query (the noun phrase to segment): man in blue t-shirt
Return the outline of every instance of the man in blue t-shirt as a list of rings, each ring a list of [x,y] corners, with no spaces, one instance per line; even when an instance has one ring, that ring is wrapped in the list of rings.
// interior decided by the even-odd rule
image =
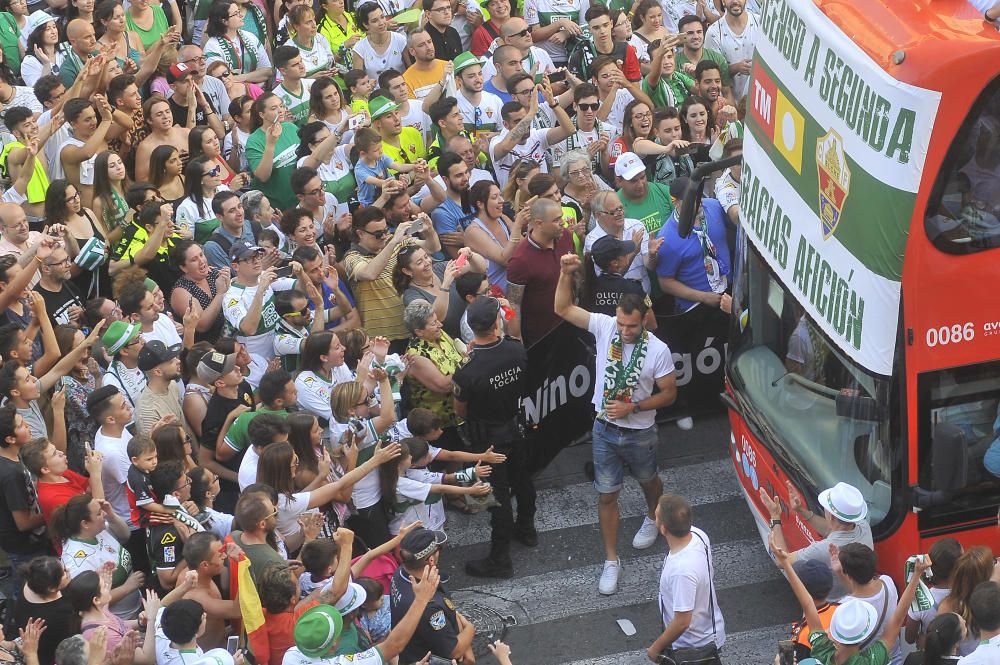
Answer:
[[[432,210],[430,214],[437,235],[447,234],[464,231],[475,216],[474,212],[467,212],[463,207],[463,199],[467,199],[470,180],[468,167],[462,157],[455,153],[445,153],[438,161],[438,171],[446,185],[445,201]],[[442,248],[448,258],[456,258],[463,245],[442,243]]]
[[[730,252],[726,236],[726,216],[719,201],[709,198],[703,199],[696,215],[693,227],[687,238],[682,238],[679,233],[677,215],[682,203],[681,198],[688,187],[689,179],[683,176],[671,182],[670,191],[674,206],[674,211],[657,234],[663,241],[659,254],[656,271],[661,289],[675,297],[677,311],[682,314],[700,304],[719,308],[722,297],[728,286],[728,276],[730,269]]]

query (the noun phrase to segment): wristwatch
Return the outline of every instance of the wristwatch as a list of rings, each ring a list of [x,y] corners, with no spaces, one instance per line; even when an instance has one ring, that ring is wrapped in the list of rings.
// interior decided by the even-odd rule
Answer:
[[[634,404],[633,402],[632,413],[634,414],[638,413],[642,410],[640,406],[639,402],[635,402]]]
[[[780,526],[782,523],[781,519],[771,519],[769,525],[770,523],[770,528],[772,529],[776,526]]]

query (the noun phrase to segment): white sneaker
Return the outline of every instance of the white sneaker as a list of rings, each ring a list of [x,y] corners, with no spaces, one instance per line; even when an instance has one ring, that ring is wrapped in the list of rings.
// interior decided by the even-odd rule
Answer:
[[[647,516],[633,538],[632,545],[634,549],[644,549],[648,548],[654,544],[659,534],[655,521],[651,519]]]
[[[598,589],[600,594],[605,595],[613,595],[617,590],[618,582],[621,570],[621,566],[620,561],[605,561],[601,576],[600,576]]]
[[[692,417],[682,417],[676,421],[676,425],[681,429],[687,431],[693,429],[694,424]]]

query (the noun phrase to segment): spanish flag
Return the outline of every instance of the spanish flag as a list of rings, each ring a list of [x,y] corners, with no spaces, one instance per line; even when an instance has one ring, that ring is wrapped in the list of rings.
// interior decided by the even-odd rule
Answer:
[[[751,116],[766,134],[776,149],[796,172],[801,174],[804,143],[805,120],[795,103],[782,92],[762,67],[755,67],[749,99]]]

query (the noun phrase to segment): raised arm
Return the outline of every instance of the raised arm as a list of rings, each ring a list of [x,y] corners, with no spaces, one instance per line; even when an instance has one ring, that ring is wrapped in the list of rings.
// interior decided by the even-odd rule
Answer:
[[[590,320],[590,312],[578,306],[573,303],[573,288],[574,274],[579,268],[581,264],[579,256],[572,252],[561,256],[561,269],[554,300],[554,310],[557,315],[579,328],[588,329]]]

